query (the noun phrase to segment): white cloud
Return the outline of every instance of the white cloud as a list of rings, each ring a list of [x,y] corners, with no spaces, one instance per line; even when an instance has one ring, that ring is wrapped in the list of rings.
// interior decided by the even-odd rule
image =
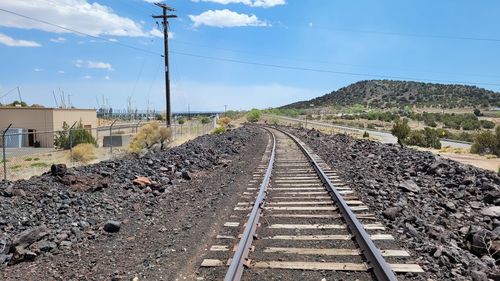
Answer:
[[[110,71],[114,70],[111,65],[112,64],[101,62],[88,61],[87,63],[87,67],[89,68],[96,69],[105,69]]]
[[[40,72],[44,70],[38,68],[34,68],[33,71],[36,72]]]
[[[284,5],[286,4],[286,0],[191,0],[194,2],[210,2],[227,5],[228,4],[242,4],[253,7],[259,7],[268,8],[280,5]]]
[[[223,10],[212,10],[206,11],[199,15],[189,15],[189,18],[194,22],[193,27],[198,27],[203,25],[215,27],[231,27],[254,26],[268,26],[268,24],[258,19],[258,17],[254,15],[241,14],[225,9]]]
[[[48,39],[52,42],[57,43],[62,43],[66,41],[66,39],[62,37],[56,37],[58,38],[54,38]]]
[[[83,32],[94,36],[107,35],[116,36],[147,37],[151,36],[148,32],[143,29],[143,25],[129,18],[118,15],[110,7],[94,2],[90,3],[85,0],[10,0],[1,2],[3,9],[14,11],[21,14],[56,24],[57,25]],[[0,26],[25,29],[35,29],[48,32],[61,33],[71,33],[71,31],[66,30],[53,26],[41,23],[11,14],[3,13]]]
[[[151,29],[153,30],[149,31],[149,34],[154,37],[158,37],[163,38],[164,35],[163,32],[158,29]],[[174,37],[174,32],[170,32],[170,30],[168,33],[169,39],[173,39]]]
[[[88,75],[84,76],[82,78],[87,80],[92,79],[92,76]]]
[[[108,76],[105,76],[104,78],[105,80],[109,80],[112,79]]]
[[[79,59],[75,61],[75,66],[79,68],[84,67],[86,67],[92,69],[105,69],[111,71],[113,71],[112,65],[110,63],[106,63],[97,61],[86,61]]]
[[[114,38],[110,38],[112,39],[109,39],[109,41],[114,42],[118,42],[118,40]]]
[[[0,33],[0,44],[3,44],[10,47],[39,47],[42,46],[38,43],[33,41],[19,40],[14,39],[4,34]]]
[[[65,71],[61,70],[59,70],[58,73],[61,74],[65,74]]]
[[[163,2],[166,0],[144,0],[145,2],[150,3],[156,3]]]

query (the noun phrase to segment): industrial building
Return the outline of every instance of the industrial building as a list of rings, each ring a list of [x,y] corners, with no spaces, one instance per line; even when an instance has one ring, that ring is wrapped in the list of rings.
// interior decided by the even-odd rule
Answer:
[[[6,140],[6,147],[30,147],[37,146],[49,148],[54,146],[54,141],[55,131],[62,130],[64,122],[71,126],[74,122],[82,122],[85,129],[89,129],[97,128],[98,122],[96,110],[92,109],[69,109],[51,108],[29,107],[0,107],[0,132],[6,129],[11,123],[12,125],[7,134],[10,135]]]

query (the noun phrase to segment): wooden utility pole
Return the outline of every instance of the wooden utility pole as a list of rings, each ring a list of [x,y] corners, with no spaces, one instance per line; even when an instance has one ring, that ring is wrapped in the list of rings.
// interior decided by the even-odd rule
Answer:
[[[170,77],[169,60],[168,37],[168,18],[177,18],[177,15],[168,15],[168,11],[172,12],[176,10],[164,4],[160,3],[155,3],[156,6],[160,7],[163,11],[162,15],[157,16],[153,15],[153,18],[158,19],[162,19],[162,23],[164,35],[164,49],[165,71],[166,95],[166,121],[167,127],[171,126],[171,107],[170,84]]]

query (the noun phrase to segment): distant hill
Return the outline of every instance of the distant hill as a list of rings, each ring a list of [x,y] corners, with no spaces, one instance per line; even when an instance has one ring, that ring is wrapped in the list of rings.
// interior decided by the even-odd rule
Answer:
[[[366,106],[381,108],[400,107],[407,105],[415,105],[418,107],[439,107],[443,106],[446,108],[479,107],[500,106],[500,93],[495,92],[474,86],[437,84],[406,81],[378,80],[369,80],[355,83],[317,98],[307,101],[296,102],[282,107],[283,108],[309,108],[312,103],[316,107],[321,107],[337,105],[342,106],[348,106],[356,104],[362,104]]]

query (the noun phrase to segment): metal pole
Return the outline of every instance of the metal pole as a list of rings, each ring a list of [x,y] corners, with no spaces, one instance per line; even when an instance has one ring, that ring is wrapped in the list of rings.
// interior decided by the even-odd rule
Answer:
[[[5,135],[12,125],[12,123],[3,131],[2,136],[2,144],[3,160],[4,178],[5,181],[7,181],[7,170],[6,161],[7,163],[6,154],[5,139]]]
[[[72,130],[77,123],[77,121],[75,121],[73,125],[69,128],[69,139],[70,153],[71,162],[73,158],[72,155],[73,157],[72,150],[73,146],[72,137]]]
[[[109,137],[110,143],[110,153],[112,157],[113,151],[113,145],[112,132],[112,128],[114,124],[115,124],[117,120],[114,120],[112,124],[110,126],[110,139]]]

